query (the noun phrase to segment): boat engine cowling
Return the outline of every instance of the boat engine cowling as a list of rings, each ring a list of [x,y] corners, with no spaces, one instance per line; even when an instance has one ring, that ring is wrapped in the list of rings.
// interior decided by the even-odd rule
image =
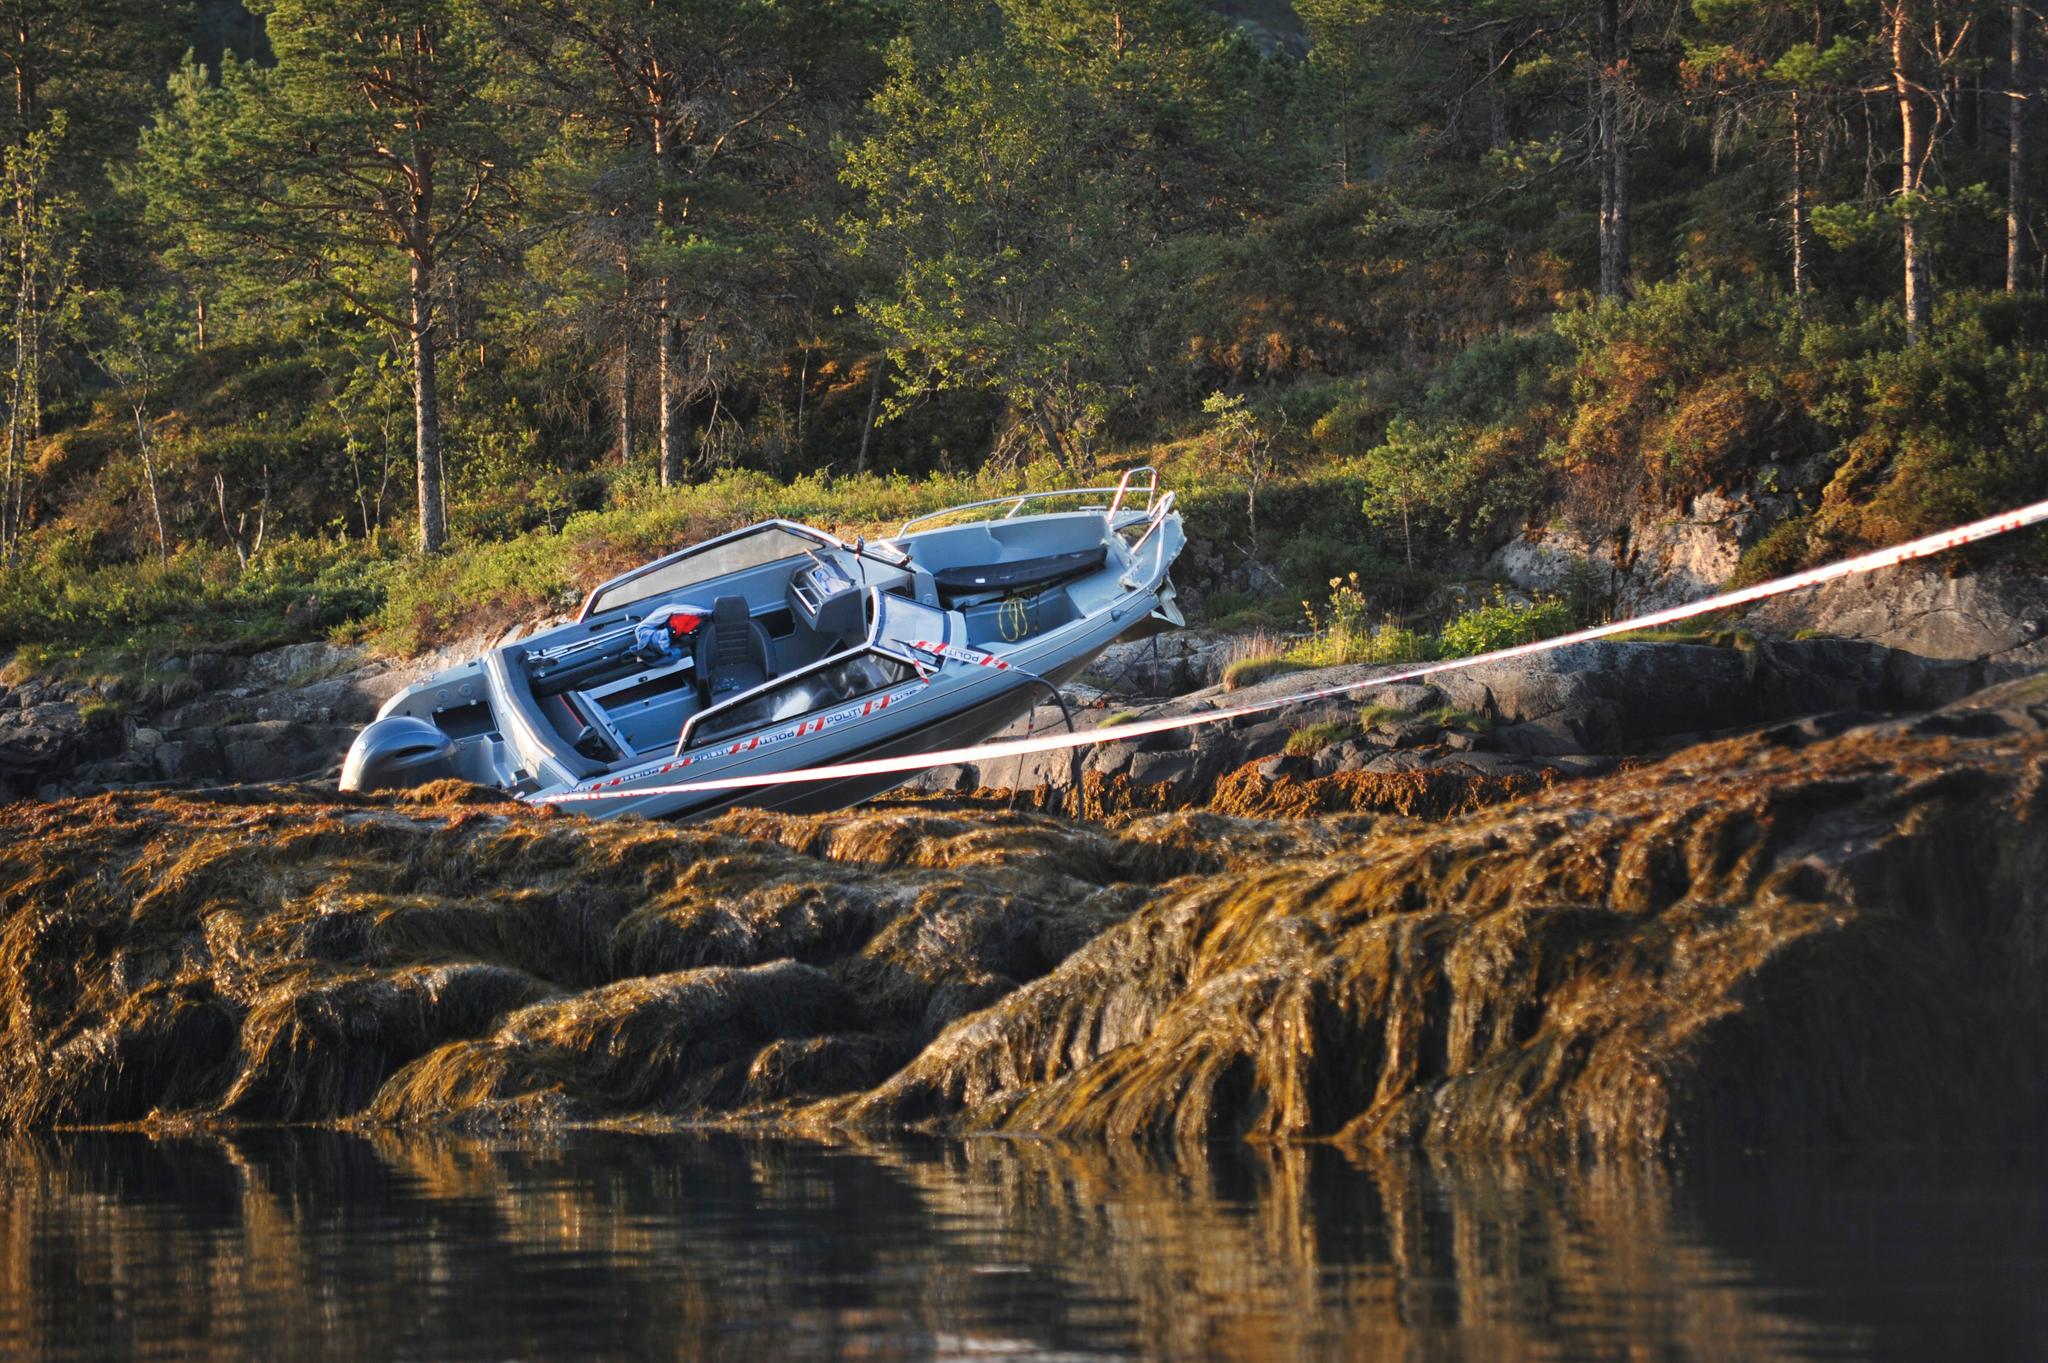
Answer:
[[[391,716],[376,720],[359,733],[347,753],[340,779],[341,790],[363,792],[414,787],[456,775],[454,740],[433,723],[416,717]]]

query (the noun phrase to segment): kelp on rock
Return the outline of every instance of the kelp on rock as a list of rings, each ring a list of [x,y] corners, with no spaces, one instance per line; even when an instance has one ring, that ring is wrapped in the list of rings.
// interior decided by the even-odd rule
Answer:
[[[814,1132],[909,1127],[1191,1143],[1220,1138],[1614,1151],[1674,1146],[1999,1139],[2038,1130],[2048,1108],[2048,1026],[2037,993],[2048,945],[2048,750],[2039,698],[2023,686],[1956,710],[1829,735],[1826,725],[1790,725],[1548,790],[1419,794],[1434,822],[1388,815],[1386,792],[1344,793],[1273,788],[1265,803],[1298,816],[1254,818],[1253,770],[1226,779],[1230,812],[1119,813],[1089,823],[1032,811],[909,802],[808,818],[741,811],[702,827],[583,821],[445,786],[382,802],[313,792],[136,793],[0,809],[0,1118],[9,1127],[299,1122],[499,1128],[589,1122],[745,1122]]]

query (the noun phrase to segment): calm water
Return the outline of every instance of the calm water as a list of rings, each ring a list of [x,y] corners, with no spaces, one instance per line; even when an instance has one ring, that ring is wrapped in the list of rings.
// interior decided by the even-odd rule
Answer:
[[[1114,1160],[1010,1141],[827,1148],[758,1140],[601,1134],[519,1144],[265,1132],[228,1138],[63,1137],[0,1147],[0,1356],[509,1358],[547,1356],[958,1358],[2048,1358],[2048,1184],[2038,1157],[1805,1159],[1702,1171],[1645,1166],[1601,1170],[1405,1160],[1359,1164],[1322,1150]]]

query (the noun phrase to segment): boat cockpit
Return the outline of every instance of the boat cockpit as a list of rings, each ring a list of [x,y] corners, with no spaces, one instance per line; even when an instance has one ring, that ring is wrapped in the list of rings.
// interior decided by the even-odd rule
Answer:
[[[1113,583],[1089,593],[1087,580],[1107,563],[1110,549],[1100,508],[1021,521],[986,521],[925,531],[906,547],[888,540],[848,542],[795,522],[768,521],[685,549],[605,582],[589,594],[575,622],[493,650],[483,659],[498,710],[481,703],[436,713],[435,722],[454,739],[499,729],[530,757],[542,756],[568,779],[588,778],[668,752],[679,754],[898,685],[930,668],[931,656],[913,645],[1014,642],[1079,619],[1115,590]]]

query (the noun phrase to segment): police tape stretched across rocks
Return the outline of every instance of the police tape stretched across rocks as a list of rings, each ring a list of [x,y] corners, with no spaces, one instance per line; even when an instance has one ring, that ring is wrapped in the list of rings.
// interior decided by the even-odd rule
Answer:
[[[1709,614],[1924,558],[2048,522],[2048,499],[1955,528],[1739,590],[1546,639],[1469,657],[1415,666],[1345,683],[1205,712],[1129,722],[1109,728],[988,742],[965,747],[785,771],[612,790],[581,790],[528,797],[532,804],[556,804],[750,788],[917,771],[1131,740],[1283,709],[1302,703],[1540,653]]]

